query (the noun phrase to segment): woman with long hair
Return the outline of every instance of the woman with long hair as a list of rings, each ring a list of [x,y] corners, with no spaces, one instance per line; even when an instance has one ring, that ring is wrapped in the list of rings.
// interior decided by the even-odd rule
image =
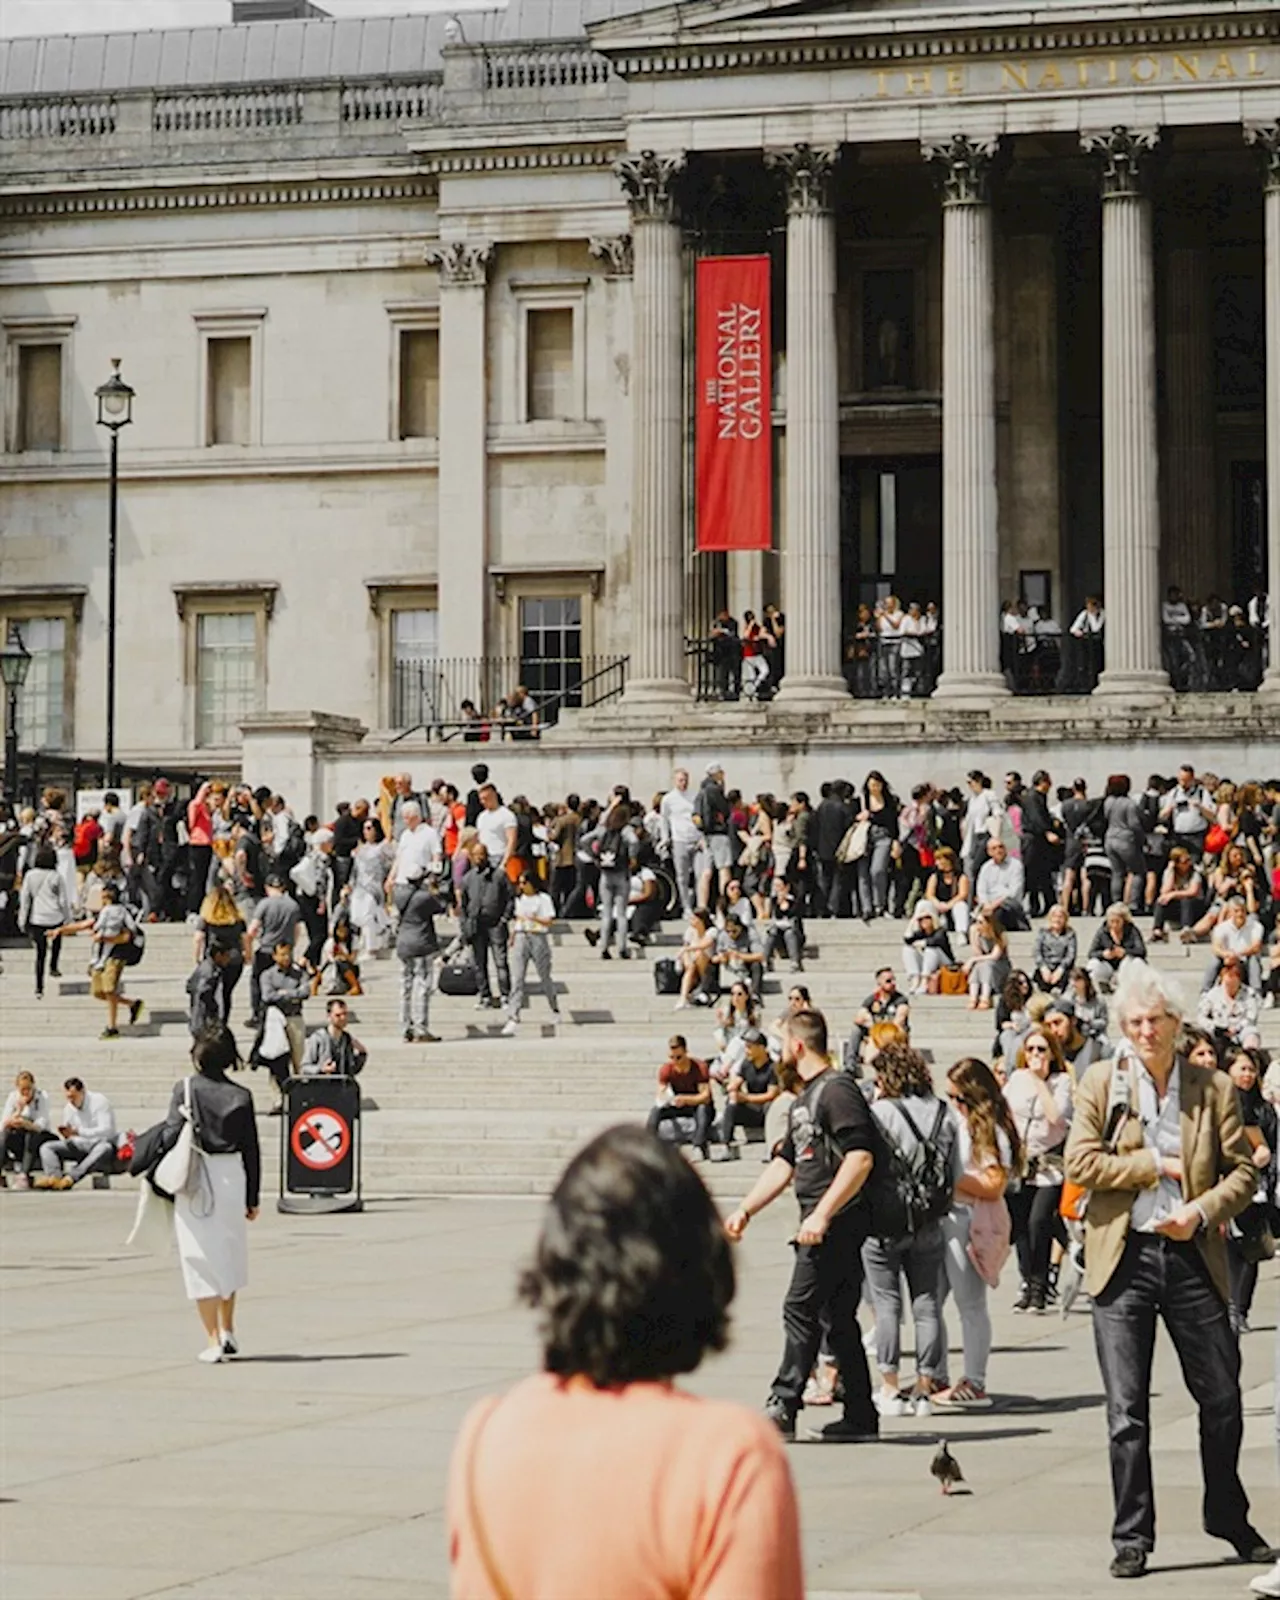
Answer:
[[[1005,1085],[1004,1096],[1026,1155],[1025,1180],[1009,1202],[1023,1286],[1014,1311],[1045,1312],[1048,1297],[1050,1260],[1054,1239],[1063,1232],[1058,1212],[1063,1183],[1063,1152],[1072,1114],[1071,1079],[1057,1037],[1046,1028],[1034,1027],[1026,1034],[1016,1056],[1016,1068]]]
[[[228,958],[220,970],[222,978],[221,1001],[221,1020],[225,1025],[230,1019],[233,993],[242,975],[246,963],[252,959],[252,945],[243,916],[228,886],[219,881],[205,896],[200,906],[194,936],[194,959],[197,965],[208,955],[225,950]]]
[[[708,911],[699,909],[690,913],[681,948],[677,959],[682,971],[679,995],[674,1009],[679,1010],[689,1007],[695,988],[701,988],[711,970],[711,960],[715,951],[717,935]]]
[[[970,882],[960,863],[955,850],[948,846],[941,846],[936,850],[934,868],[925,886],[925,898],[936,906],[943,926],[961,937],[967,936],[970,920],[969,896]]]
[[[1276,1207],[1277,1183],[1277,1111],[1262,1095],[1261,1082],[1266,1070],[1265,1056],[1257,1049],[1234,1047],[1227,1053],[1226,1070],[1235,1087],[1241,1122],[1252,1149],[1258,1179],[1252,1204],[1228,1226],[1227,1247],[1231,1294],[1229,1315],[1236,1334],[1249,1331],[1249,1316],[1257,1283],[1260,1254],[1257,1245],[1265,1230],[1277,1231],[1280,1225]]]
[[[521,1298],[538,1313],[543,1369],[502,1396],[481,1401],[464,1420],[451,1465],[447,1506],[454,1595],[474,1600],[511,1596],[610,1596],[612,1600],[723,1595],[739,1600],[801,1600],[803,1585],[796,1500],[782,1446],[768,1419],[735,1404],[698,1398],[673,1383],[726,1344],[736,1277],[723,1224],[702,1182],[679,1153],[636,1127],[616,1127],[598,1136],[571,1161],[552,1195],[532,1262],[520,1279]]]
[[[991,1009],[994,994],[1002,988],[1011,971],[1006,934],[998,914],[979,911],[970,927],[969,940],[972,955],[965,965],[969,998],[967,1004],[970,1011]]]
[[[963,1348],[963,1374],[960,1380],[931,1398],[935,1410],[975,1410],[991,1408],[986,1376],[993,1334],[986,1293],[996,1282],[1009,1246],[1010,1222],[1005,1198],[1008,1185],[1020,1175],[1022,1163],[1021,1141],[1000,1087],[987,1064],[973,1057],[958,1060],[947,1074],[947,1096],[958,1123],[957,1180],[952,1208],[944,1221],[946,1287],[960,1311]],[[948,1344],[943,1322],[943,1345]]]
[[[207,1342],[197,1359],[213,1365],[239,1353],[235,1327],[236,1298],[248,1282],[247,1223],[257,1219],[259,1205],[260,1153],[251,1092],[229,1080],[226,1073],[236,1065],[238,1053],[233,1036],[225,1026],[212,1025],[196,1037],[191,1054],[194,1074],[175,1083],[166,1125],[176,1137],[189,1109],[199,1149],[197,1180],[174,1199],[174,1227],[187,1297],[195,1301]]]
[[[1170,849],[1154,906],[1152,942],[1167,941],[1166,923],[1175,919],[1181,931],[1192,928],[1199,919],[1204,891],[1203,877],[1189,851],[1180,845]]]
[[[374,817],[367,817],[362,824],[360,841],[352,853],[352,869],[349,884],[349,918],[359,933],[359,946],[362,954],[371,957],[386,949],[391,942],[392,926],[386,903],[385,885],[394,852],[383,837],[381,825]]]
[[[1126,774],[1114,774],[1107,779],[1102,808],[1104,823],[1103,848],[1110,866],[1112,902],[1125,902],[1135,911],[1142,911],[1145,880],[1145,827],[1140,804],[1131,796],[1131,780]]]
[[[34,865],[23,874],[18,912],[18,930],[29,935],[35,950],[35,996],[43,999],[47,959],[51,978],[58,979],[62,939],[56,930],[73,921],[73,906],[68,897],[64,877],[58,870],[56,851],[47,843],[41,843],[36,850]]]
[[[873,769],[867,774],[862,793],[862,807],[856,819],[868,827],[866,848],[856,864],[856,889],[859,912],[865,922],[885,915],[888,910],[890,879],[894,856],[898,848],[898,822],[900,802],[880,771]]]

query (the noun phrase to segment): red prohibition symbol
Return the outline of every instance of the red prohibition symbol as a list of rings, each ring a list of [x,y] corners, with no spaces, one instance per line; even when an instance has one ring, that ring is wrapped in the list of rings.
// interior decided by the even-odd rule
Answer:
[[[295,1122],[291,1135],[291,1145],[295,1155],[302,1164],[314,1170],[325,1170],[339,1164],[350,1150],[351,1138],[349,1123],[338,1112],[326,1107],[316,1107],[306,1112]]]

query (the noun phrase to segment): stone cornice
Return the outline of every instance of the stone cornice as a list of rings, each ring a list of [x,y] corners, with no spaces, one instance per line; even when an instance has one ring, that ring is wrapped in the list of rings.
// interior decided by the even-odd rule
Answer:
[[[625,144],[621,132],[616,142],[589,146],[575,146],[534,150],[495,149],[445,152],[424,158],[424,168],[429,173],[442,176],[479,173],[577,168],[611,169]]]
[[[113,190],[108,186],[93,190],[12,193],[0,195],[0,215],[17,216],[115,214],[265,207],[376,203],[423,200],[435,197],[437,185],[428,177],[383,180],[332,180],[280,183],[235,183],[224,186],[144,187]]]
[[[1280,18],[1216,16],[1197,11],[1164,18],[1136,18],[1100,23],[1095,10],[1051,26],[1039,11],[979,30],[970,13],[952,14],[942,26],[937,16],[896,17],[891,32],[882,14],[832,15],[799,19],[789,30],[783,18],[763,19],[760,28],[687,31],[683,37],[645,44],[599,39],[597,48],[609,55],[618,76],[700,75],[796,68],[821,69],[843,66],[1068,52],[1170,48],[1189,46],[1221,47],[1280,38]]]

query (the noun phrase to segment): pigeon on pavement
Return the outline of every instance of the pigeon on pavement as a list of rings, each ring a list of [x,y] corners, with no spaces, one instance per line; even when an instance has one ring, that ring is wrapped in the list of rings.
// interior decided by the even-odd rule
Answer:
[[[954,1484],[965,1482],[958,1460],[950,1453],[946,1440],[939,1440],[939,1447],[932,1460],[930,1467],[931,1474],[940,1481],[942,1494],[949,1495]]]

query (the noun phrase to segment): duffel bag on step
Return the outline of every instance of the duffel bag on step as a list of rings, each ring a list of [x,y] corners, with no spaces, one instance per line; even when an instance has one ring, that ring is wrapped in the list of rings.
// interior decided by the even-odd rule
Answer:
[[[679,993],[681,977],[677,962],[670,958],[660,958],[654,962],[653,973],[655,992],[660,995],[674,995]]]
[[[453,960],[442,963],[438,976],[438,989],[442,994],[452,996],[476,996],[479,992],[479,978],[477,970],[473,962],[469,960]]]

